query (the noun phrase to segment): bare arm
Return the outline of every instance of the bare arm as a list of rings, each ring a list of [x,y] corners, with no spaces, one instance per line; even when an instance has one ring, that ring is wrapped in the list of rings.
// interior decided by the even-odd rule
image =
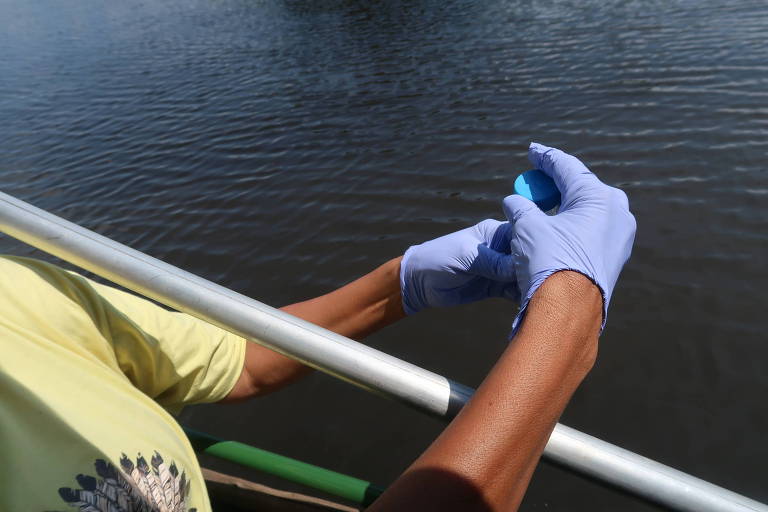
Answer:
[[[348,336],[359,338],[403,316],[401,297],[411,313],[429,307],[452,305],[493,296],[508,296],[510,287],[520,291],[521,309],[515,321],[515,337],[469,403],[439,437],[369,509],[374,512],[407,510],[480,512],[509,511],[518,508],[543,449],[566,404],[596,360],[598,338],[616,280],[631,252],[636,226],[625,193],[604,184],[575,157],[533,142],[528,152],[532,164],[553,179],[562,195],[559,213],[549,218],[526,197],[511,195],[502,202],[509,224],[490,221],[410,248],[402,260],[404,290],[399,290],[400,259],[393,260],[357,281],[323,297],[292,306],[285,310]],[[280,359],[253,350],[246,364],[243,396],[267,392],[297,378],[306,371],[296,363]],[[509,253],[498,251],[509,245]]]
[[[282,308],[286,312],[347,337],[360,339],[405,316],[405,310],[412,314],[425,308],[451,306],[484,299],[492,296],[514,298],[519,294],[509,254],[506,222],[487,219],[475,225],[409,248],[405,255],[389,261],[365,276],[329,294]],[[265,394],[285,386],[310,372],[310,368],[254,343],[248,343],[244,367],[239,379],[224,401],[234,401]],[[401,290],[401,272],[406,289]]]
[[[516,510],[553,428],[571,396],[595,362],[602,311],[601,293],[592,282],[579,273],[564,271],[550,276],[532,298],[522,328],[467,405],[450,425],[369,510],[373,512],[402,510],[479,512]]]
[[[349,338],[360,339],[396,321],[404,316],[400,291],[399,274],[401,256],[387,262],[368,274],[328,294],[302,302],[280,308],[286,312]],[[231,402],[266,394],[287,385],[312,371],[309,367],[250,341],[247,345],[244,367],[239,379],[223,402]]]
[[[510,253],[521,295],[521,309],[514,323],[516,333],[510,345],[467,405],[441,435],[383,495],[371,508],[373,512],[407,510],[488,512],[517,510],[538,460],[557,420],[575,390],[593,365],[597,352],[597,341],[614,286],[624,264],[630,256],[636,228],[626,194],[601,182],[580,160],[555,148],[531,142],[528,158],[537,170],[550,178],[562,196],[557,215],[547,216],[530,200],[520,195],[511,195],[504,199],[503,208],[509,222]]]

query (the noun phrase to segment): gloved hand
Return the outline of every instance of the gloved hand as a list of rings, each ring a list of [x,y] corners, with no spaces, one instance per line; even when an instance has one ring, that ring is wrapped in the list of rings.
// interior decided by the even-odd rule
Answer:
[[[548,276],[560,270],[578,271],[588,277],[599,287],[603,297],[603,328],[606,320],[609,302],[621,269],[630,256],[636,229],[636,222],[629,210],[627,196],[623,191],[604,184],[578,159],[557,149],[532,142],[528,154],[530,162],[552,178],[561,194],[561,205],[556,216],[547,216],[531,201],[519,195],[512,195],[504,198],[503,207],[511,228],[511,251],[522,299],[520,311],[513,324],[513,336],[519,327],[530,299]]]
[[[400,282],[404,311],[410,315],[428,307],[439,307],[456,305],[480,300],[490,297],[503,297],[514,299],[519,297],[514,272],[514,267],[509,251],[509,223],[488,219],[476,225],[409,248],[402,259],[400,271]]]

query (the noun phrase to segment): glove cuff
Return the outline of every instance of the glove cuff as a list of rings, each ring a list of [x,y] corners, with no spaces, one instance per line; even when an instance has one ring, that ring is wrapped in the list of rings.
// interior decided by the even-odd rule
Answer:
[[[400,266],[399,278],[400,284],[402,306],[405,313],[409,316],[416,313],[422,309],[415,307],[411,304],[414,298],[414,294],[411,286],[408,285],[412,282],[408,274],[408,263],[413,251],[416,246],[411,246],[405,252],[401,261]]]

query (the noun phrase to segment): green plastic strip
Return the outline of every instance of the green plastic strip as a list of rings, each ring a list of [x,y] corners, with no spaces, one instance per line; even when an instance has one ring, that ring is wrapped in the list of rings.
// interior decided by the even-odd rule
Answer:
[[[204,433],[185,428],[185,432],[196,452],[202,452],[276,476],[292,482],[304,485],[367,507],[383,493],[383,489],[375,486],[369,482],[316,466],[238,442],[222,440]]]

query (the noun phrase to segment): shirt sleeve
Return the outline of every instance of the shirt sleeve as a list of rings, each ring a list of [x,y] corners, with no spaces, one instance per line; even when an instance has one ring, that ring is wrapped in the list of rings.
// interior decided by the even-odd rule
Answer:
[[[147,300],[109,286],[86,280],[93,289],[108,325],[107,332],[120,369],[133,385],[171,411],[176,412],[186,405],[220,401],[230,392],[241,374],[244,362],[246,340],[211,324],[186,314],[167,310]]]
[[[39,294],[43,303],[29,307],[38,310],[42,321],[51,323],[49,331],[64,344],[76,344],[92,358],[124,374],[131,384],[174,414],[186,405],[219,401],[229,393],[239,378],[244,364],[246,340],[192,316],[168,310],[150,301],[121,290],[101,284],[46,262],[25,258],[10,257],[6,260],[32,271],[23,274],[27,287],[42,290]],[[57,308],[57,314],[43,312],[40,306]],[[71,329],[70,325],[82,325],[81,329]]]

